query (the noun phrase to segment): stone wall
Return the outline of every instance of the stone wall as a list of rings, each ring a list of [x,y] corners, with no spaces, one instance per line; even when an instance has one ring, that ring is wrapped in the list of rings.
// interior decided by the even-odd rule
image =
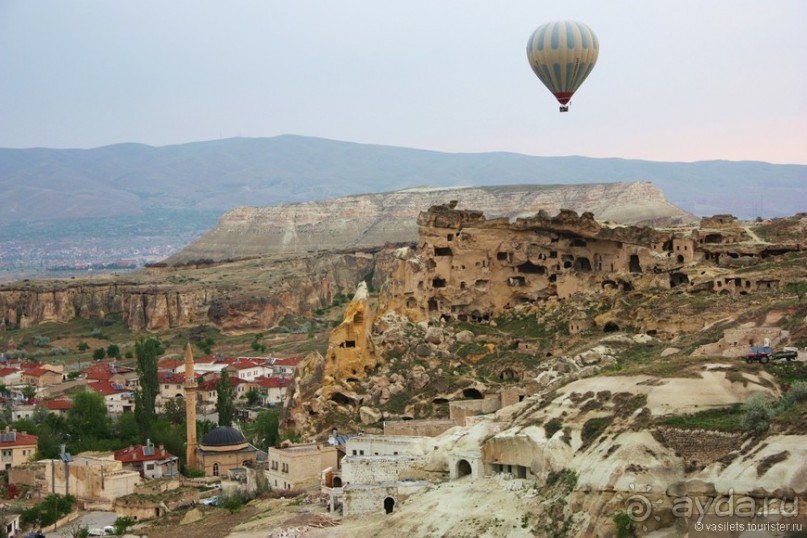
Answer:
[[[43,460],[45,478],[47,482],[46,490],[64,495],[69,494],[82,498],[108,501],[112,501],[118,497],[130,494],[134,491],[135,486],[143,482],[138,472],[130,471],[123,471],[121,462],[114,460],[111,453],[107,456],[103,455],[93,456],[76,456],[72,462],[66,464],[60,460]]]
[[[376,513],[381,514],[385,513],[384,500],[387,498],[392,498],[396,506],[398,503],[398,488],[396,484],[383,487],[354,487],[348,486],[343,489],[343,516],[347,517],[359,514],[363,514]]]
[[[499,396],[492,398],[487,398],[479,400],[462,400],[449,402],[449,415],[451,420],[457,425],[462,426],[466,426],[468,417],[493,413],[499,410],[502,406]]]
[[[693,468],[700,468],[709,464],[740,448],[742,436],[738,433],[732,433],[703,430],[695,430],[663,427],[658,429],[656,436],[661,443],[671,448],[685,460],[688,467]]]
[[[351,484],[374,485],[397,482],[404,476],[409,478],[414,474],[411,470],[415,462],[414,458],[407,456],[380,456],[362,457],[346,456],[342,461],[342,473],[343,485]]]
[[[434,437],[457,425],[453,420],[404,420],[400,421],[384,421],[384,435],[393,436],[417,436]]]
[[[9,484],[26,485],[31,486],[35,491],[39,491],[45,494],[51,493],[47,488],[47,480],[45,474],[46,465],[39,463],[32,463],[22,466],[13,467],[7,471]]]
[[[422,456],[425,452],[425,445],[431,440],[427,437],[409,436],[358,435],[347,440],[346,447],[346,456]]]

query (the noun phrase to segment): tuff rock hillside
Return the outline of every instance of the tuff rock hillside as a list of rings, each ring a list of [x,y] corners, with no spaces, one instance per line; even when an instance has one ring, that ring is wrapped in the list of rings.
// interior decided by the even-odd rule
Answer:
[[[216,264],[188,265],[178,268],[157,267],[124,277],[106,276],[91,279],[43,280],[18,282],[0,286],[0,330],[31,327],[43,323],[63,323],[78,317],[89,319],[102,319],[108,316],[119,316],[132,331],[157,331],[202,325],[209,325],[230,333],[261,331],[275,327],[287,316],[311,316],[315,310],[333,302],[335,297],[373,272],[373,250],[363,252],[326,252],[315,255],[255,258]]]
[[[680,501],[716,502],[735,497],[751,503],[792,509],[794,500],[807,504],[807,402],[804,393],[807,328],[806,215],[746,223],[727,215],[705,218],[695,225],[655,227],[607,223],[590,212],[538,212],[516,218],[496,218],[451,202],[418,214],[416,240],[365,249],[169,264],[126,278],[17,283],[0,289],[0,318],[10,340],[18,328],[79,317],[98,318],[118,313],[131,328],[157,331],[210,324],[230,333],[255,332],[276,326],[291,316],[322,321],[321,311],[355,289],[323,352],[309,354],[299,367],[283,412],[283,427],[309,439],[324,440],[333,432],[397,435],[408,454],[376,469],[372,457],[347,456],[342,464],[395,480],[376,484],[348,483],[342,495],[347,516],[325,529],[305,525],[305,515],[272,509],[234,529],[231,536],[613,536],[626,531],[675,537],[695,528],[699,514],[681,512]],[[777,348],[799,348],[796,362],[763,365],[740,360],[750,345],[767,341]],[[397,506],[393,514],[349,512],[362,500],[379,501],[393,495]],[[751,415],[743,406],[761,397],[767,404],[762,415]],[[641,519],[633,512],[638,493],[650,508]],[[322,510],[313,495],[305,511]]]
[[[390,243],[411,242],[417,239],[417,215],[424,208],[452,199],[461,200],[463,207],[472,207],[494,217],[513,218],[530,215],[542,210],[554,214],[562,208],[592,212],[598,220],[611,220],[627,224],[651,223],[655,225],[690,224],[697,220],[694,216],[669,203],[659,189],[649,182],[618,183],[575,185],[521,185],[488,187],[420,188],[380,194],[371,194],[265,207],[241,207],[228,212],[220,219],[218,226],[167,260],[169,264],[185,263],[196,260],[220,260],[259,255],[375,247]]]
[[[399,482],[361,483],[343,488],[346,510],[373,492],[397,499],[396,513],[351,515],[327,533],[308,528],[309,536],[471,536],[613,536],[629,528],[640,535],[679,536],[703,524],[783,521],[807,524],[804,513],[793,514],[794,502],[807,502],[807,353],[800,351],[797,362],[764,366],[740,360],[751,345],[807,347],[805,215],[752,225],[724,215],[705,219],[695,228],[662,229],[602,225],[591,216],[564,211],[553,217],[543,213],[521,220],[488,219],[479,211],[458,210],[449,203],[420,214],[418,246],[398,248],[377,300],[361,283],[340,325],[333,330],[326,355],[311,354],[301,366],[285,410],[285,425],[311,438],[325,438],[332,429],[409,436],[410,456],[397,462]],[[766,502],[774,516],[722,515],[707,507],[705,518],[687,503],[731,499],[752,505],[751,514]],[[754,423],[742,406],[756,394],[778,404],[766,422]],[[363,464],[363,458],[347,456],[347,466]],[[411,494],[412,483],[429,484]]]
[[[90,319],[119,314],[131,329],[152,331],[206,324],[227,332],[263,331],[277,326],[286,316],[312,316],[314,311],[332,304],[335,296],[349,291],[363,278],[379,287],[392,257],[391,251],[381,248],[387,243],[411,243],[417,240],[417,215],[421,208],[461,195],[464,208],[473,202],[495,214],[511,217],[530,215],[542,209],[586,206],[594,208],[599,218],[623,222],[691,223],[697,219],[667,202],[661,192],[648,182],[568,186],[545,186],[533,185],[463,189],[426,189],[384,194],[376,194],[266,208],[240,208],[223,216],[219,226],[166,262],[154,264],[147,270],[124,276],[11,283],[0,286],[0,327],[23,328],[47,322],[65,322],[77,316]]]

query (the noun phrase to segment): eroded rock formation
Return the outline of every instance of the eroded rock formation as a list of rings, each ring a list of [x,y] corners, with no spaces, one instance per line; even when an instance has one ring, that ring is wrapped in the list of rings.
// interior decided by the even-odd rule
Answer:
[[[379,246],[388,243],[412,242],[418,238],[417,215],[422,209],[452,199],[461,200],[464,207],[473,207],[489,216],[512,218],[533,214],[541,210],[556,213],[562,208],[591,212],[600,220],[612,220],[627,224],[652,223],[659,225],[696,223],[696,218],[668,202],[661,191],[648,181],[579,185],[526,185],[458,188],[416,188],[397,192],[344,197],[336,199],[265,207],[243,207],[230,211],[221,218],[217,227],[189,245],[170,259],[168,263],[182,263],[201,259],[220,260],[270,254],[303,253],[324,250]]]
[[[669,229],[629,226],[606,226],[595,219],[593,214],[562,210],[553,218],[545,212],[512,221],[504,218],[488,219],[479,211],[459,210],[450,204],[432,207],[418,217],[420,237],[417,249],[399,249],[396,263],[379,299],[381,313],[392,311],[400,313],[414,321],[431,320],[487,321],[519,305],[539,305],[547,301],[564,300],[576,294],[613,294],[637,290],[682,288],[692,292],[707,291],[746,293],[779,287],[779,279],[763,272],[738,274],[726,259],[749,258],[745,266],[757,264],[769,256],[801,251],[799,242],[768,244],[748,240],[748,234],[730,218],[718,219],[720,228]],[[714,220],[705,220],[705,225],[714,226]]]
[[[92,279],[24,282],[0,286],[0,329],[23,328],[50,322],[62,323],[77,317],[101,319],[111,315],[119,315],[132,331],[155,331],[198,324],[211,324],[226,332],[260,331],[274,327],[287,316],[310,316],[314,310],[330,304],[338,293],[349,289],[373,271],[373,252],[336,252],[305,256],[291,256],[283,258],[259,258],[177,269],[155,268],[136,274],[128,275],[125,281],[110,276]]]
[[[380,364],[371,335],[371,331],[374,315],[369,302],[369,296],[366,284],[362,281],[358,286],[353,298],[346,309],[343,322],[332,331],[329,340],[329,344],[325,359],[325,378],[343,379],[348,380],[353,379],[360,380],[365,378],[368,372],[373,370]]]

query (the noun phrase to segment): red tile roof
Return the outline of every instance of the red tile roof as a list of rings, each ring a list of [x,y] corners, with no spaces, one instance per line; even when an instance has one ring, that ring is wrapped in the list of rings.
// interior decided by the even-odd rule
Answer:
[[[263,376],[255,378],[253,382],[259,385],[264,388],[276,388],[288,386],[290,384],[289,380],[283,377],[272,377]]]
[[[257,359],[247,358],[239,358],[234,360],[230,365],[238,370],[258,367],[265,365],[265,361]]]
[[[146,454],[147,451],[145,445],[137,445],[115,451],[114,456],[115,459],[124,463],[134,463],[171,458],[176,457],[167,451],[162,447],[149,447],[153,453],[151,454]]]
[[[202,382],[198,386],[198,390],[208,390],[206,391],[216,390],[220,378],[213,378]],[[236,377],[229,377],[230,386],[234,388],[243,383],[248,383],[244,380]]]
[[[302,357],[289,357],[287,358],[275,358],[272,363],[273,365],[282,366],[288,366],[295,367],[302,361]]]
[[[31,445],[36,446],[38,441],[38,437],[34,435],[28,434],[25,432],[4,431],[0,433],[0,447],[29,446]]]
[[[184,361],[177,359],[163,359],[158,362],[158,369],[170,370],[174,370],[180,366],[184,365]]]
[[[96,381],[98,382],[88,383],[87,388],[106,396],[122,393],[130,393],[134,391],[117,384],[105,381]]]
[[[39,367],[23,371],[23,375],[31,376],[36,377],[40,377],[47,373],[53,374],[55,372]]]
[[[184,383],[185,377],[185,373],[177,373],[162,371],[158,371],[158,383],[165,384],[180,384]]]
[[[0,377],[5,377],[20,372],[20,369],[15,368],[11,367],[3,367],[5,368],[0,368]]]
[[[72,403],[70,400],[58,399],[53,400],[48,400],[41,402],[47,410],[56,411],[66,411],[72,407]]]
[[[120,374],[127,374],[133,372],[134,368],[121,366],[110,362],[100,362],[90,366],[81,371],[85,374],[87,379],[94,380],[109,380],[113,375]]]

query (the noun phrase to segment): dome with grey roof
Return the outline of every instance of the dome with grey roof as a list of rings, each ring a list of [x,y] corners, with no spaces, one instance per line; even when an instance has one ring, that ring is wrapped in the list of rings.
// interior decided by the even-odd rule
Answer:
[[[232,427],[220,426],[206,433],[203,438],[201,444],[206,446],[217,447],[240,445],[247,442],[244,436],[239,430]]]

